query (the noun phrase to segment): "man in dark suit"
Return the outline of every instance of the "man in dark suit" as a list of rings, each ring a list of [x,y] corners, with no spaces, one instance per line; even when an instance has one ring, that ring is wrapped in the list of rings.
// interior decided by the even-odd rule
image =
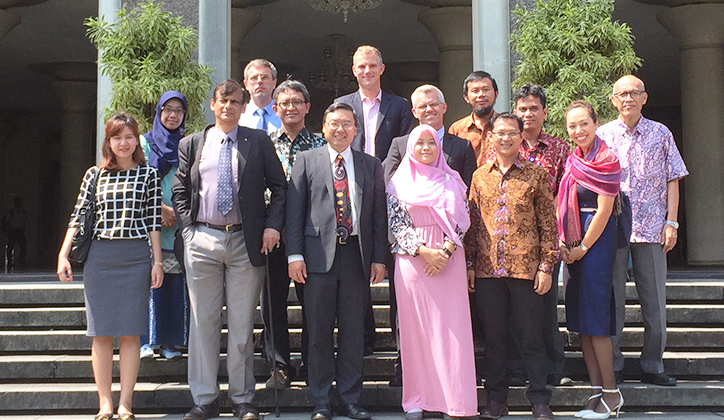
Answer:
[[[186,276],[191,310],[189,345],[188,382],[196,406],[183,416],[185,420],[202,420],[219,415],[219,388],[217,381],[221,336],[221,314],[223,304],[227,306],[228,328],[227,365],[229,384],[228,396],[232,403],[233,414],[243,420],[256,420],[260,415],[252,404],[256,383],[253,370],[253,333],[254,317],[265,273],[265,253],[277,244],[284,225],[286,190],[286,179],[272,144],[265,132],[238,126],[239,118],[249,100],[249,94],[235,80],[227,80],[215,88],[211,104],[217,122],[203,131],[184,138],[179,145],[179,167],[173,183],[173,201],[184,239]],[[264,195],[267,188],[271,191],[270,203],[267,209]]]
[[[352,70],[358,82],[359,90],[336,99],[335,102],[341,102],[350,105],[355,112],[357,131],[351,146],[355,150],[362,151],[372,156],[377,156],[384,166],[389,147],[393,138],[409,134],[415,124],[409,105],[404,98],[383,92],[381,88],[381,77],[385,69],[381,53],[377,48],[367,45],[359,46],[354,54]],[[375,323],[371,300],[365,314],[365,354],[371,354],[375,343]],[[392,253],[389,254],[388,263],[393,261]]]
[[[293,167],[288,190],[287,219],[285,239],[288,258],[289,277],[305,286],[304,299],[309,339],[308,370],[308,382],[316,405],[312,415],[312,420],[327,420],[332,418],[330,394],[332,382],[336,381],[340,404],[338,413],[356,419],[369,419],[371,414],[357,405],[362,389],[364,339],[363,341],[364,314],[369,303],[369,284],[381,282],[385,273],[385,260],[388,253],[385,187],[382,167],[378,160],[350,147],[356,133],[355,116],[351,106],[341,103],[334,103],[325,111],[323,130],[327,145],[314,150],[300,152]],[[335,318],[338,326],[338,347],[336,361],[334,353],[334,332]]]

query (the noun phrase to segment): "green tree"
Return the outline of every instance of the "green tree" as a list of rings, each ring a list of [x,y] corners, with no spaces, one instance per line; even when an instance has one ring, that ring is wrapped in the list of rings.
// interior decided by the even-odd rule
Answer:
[[[616,114],[609,100],[613,83],[621,76],[631,73],[642,65],[642,60],[636,56],[633,48],[634,38],[628,25],[612,20],[611,15],[614,9],[614,0],[536,0],[535,5],[527,9],[516,5],[515,12],[515,29],[511,35],[511,44],[520,61],[514,68],[515,78],[512,86],[516,89],[526,83],[540,84],[546,91],[549,111],[546,128],[547,133],[568,140],[564,119],[566,109],[573,100],[584,99],[591,103],[599,116],[601,123],[614,119]]]
[[[110,107],[104,110],[105,118],[123,110],[137,119],[141,133],[151,131],[157,100],[165,91],[176,90],[184,94],[188,102],[186,129],[188,133],[200,130],[206,125],[202,106],[211,87],[210,68],[195,63],[191,57],[198,47],[198,38],[195,29],[181,25],[181,19],[161,10],[162,3],[147,1],[127,13],[125,6],[118,12],[118,21],[113,25],[101,19],[88,18],[85,22],[89,39],[102,52],[99,62],[102,72],[110,78],[113,85]]]

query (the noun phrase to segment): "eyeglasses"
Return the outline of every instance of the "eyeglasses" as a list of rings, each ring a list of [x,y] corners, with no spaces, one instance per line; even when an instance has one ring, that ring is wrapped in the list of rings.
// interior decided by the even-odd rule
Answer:
[[[182,108],[172,108],[164,106],[161,108],[162,112],[162,113],[171,114],[184,115],[186,112],[186,110]]]
[[[417,105],[415,108],[420,111],[423,111],[427,109],[428,107],[432,109],[436,109],[442,104],[438,102],[433,102],[435,103],[423,104]]]
[[[632,91],[627,91],[615,93],[614,92],[613,96],[620,100],[625,100],[629,95],[633,99],[637,99],[642,96],[645,92],[646,91],[634,90],[630,90]]]
[[[289,100],[277,103],[277,106],[279,106],[283,108],[288,108],[291,106],[298,108],[307,103],[308,102],[300,100],[296,99],[298,100],[293,100],[289,101]]]
[[[254,82],[258,81],[263,82],[269,80],[273,79],[272,78],[271,76],[264,74],[258,74],[260,75],[246,77],[248,81],[250,81]]]
[[[351,129],[354,127],[354,123],[350,121],[345,121],[341,123],[337,121],[329,121],[325,123],[330,129],[335,130],[341,127],[346,131]]]
[[[495,132],[491,132],[499,139],[502,139],[506,137],[513,138],[514,138],[520,135],[521,133],[517,131],[499,131]]]

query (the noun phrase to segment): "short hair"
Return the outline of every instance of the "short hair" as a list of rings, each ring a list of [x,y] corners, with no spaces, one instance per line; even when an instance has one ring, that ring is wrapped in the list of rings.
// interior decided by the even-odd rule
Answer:
[[[507,120],[516,122],[518,126],[520,131],[522,132],[524,128],[524,124],[522,119],[516,115],[510,112],[505,112],[496,115],[492,117],[488,126],[492,129],[497,121],[502,120]]]
[[[425,93],[434,92],[438,95],[438,99],[441,103],[445,103],[445,99],[443,94],[441,90],[437,87],[431,84],[425,84],[416,88],[411,95],[411,102],[413,109],[416,105],[415,98],[420,93]]]
[[[531,96],[538,98],[544,109],[546,106],[546,97],[545,93],[543,89],[540,85],[532,84],[525,84],[516,90],[514,94],[513,99],[514,108],[517,108],[517,102],[521,99]]]
[[[370,53],[374,53],[377,57],[379,66],[383,64],[383,60],[381,52],[375,47],[368,45],[363,45],[358,47],[353,55],[353,66],[356,61],[356,57],[359,55],[365,55]]]
[[[570,104],[566,110],[565,115],[567,122],[567,116],[570,111],[577,108],[582,108],[586,110],[592,119],[594,123],[597,123],[597,116],[593,107],[591,104],[584,100],[575,100]]]
[[[235,80],[231,79],[227,79],[215,87],[212,99],[215,101],[226,97],[239,90],[241,90],[242,94],[242,103],[245,104],[249,103],[250,99],[250,94],[240,83]]]
[[[464,96],[467,96],[468,90],[468,83],[475,81],[486,79],[486,78],[491,80],[494,90],[497,94],[498,90],[498,86],[497,83],[493,77],[487,72],[483,71],[474,71],[468,75],[464,81],[463,86],[463,92]]]
[[[273,63],[265,59],[259,58],[250,61],[244,68],[244,79],[247,79],[250,69],[254,67],[265,67],[269,68],[272,74],[272,78],[276,80],[277,78],[277,70]]]
[[[120,112],[107,120],[105,127],[105,136],[101,146],[103,159],[98,168],[105,169],[111,172],[117,172],[121,169],[117,162],[116,157],[111,148],[110,143],[110,138],[120,134],[125,128],[129,128],[136,139],[137,143],[132,155],[133,161],[140,164],[145,163],[145,157],[140,143],[138,126],[137,121],[125,112]]]
[[[308,90],[304,84],[300,81],[288,79],[279,84],[276,88],[273,93],[273,102],[276,106],[277,102],[277,98],[279,94],[288,90],[293,90],[298,92],[302,94],[304,98],[305,102],[310,102],[310,95]]]
[[[340,110],[345,110],[350,111],[353,115],[353,120],[356,128],[357,124],[356,119],[356,114],[351,106],[345,103],[341,102],[334,102],[325,110],[322,123],[326,123],[326,119],[328,115],[333,112]]]

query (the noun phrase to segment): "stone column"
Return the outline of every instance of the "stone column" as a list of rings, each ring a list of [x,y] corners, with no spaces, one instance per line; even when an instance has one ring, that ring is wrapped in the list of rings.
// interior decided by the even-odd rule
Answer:
[[[472,20],[472,8],[468,6],[458,6],[454,7],[439,7],[423,11],[418,15],[418,19],[432,34],[436,39],[440,53],[439,58],[439,87],[447,97],[449,121],[453,121],[470,113],[470,107],[462,98],[462,83],[467,75],[472,71],[472,61],[473,57],[472,48],[473,44],[472,35],[472,28],[469,24]]]
[[[721,163],[724,153],[721,137],[724,129],[724,52],[721,47],[724,42],[724,3],[684,5],[665,9],[658,13],[657,20],[679,41],[681,53],[681,94],[683,137],[683,153],[690,175],[685,178],[686,194],[685,198],[688,263],[693,265],[724,264],[724,173],[721,169]]]
[[[477,1],[472,2],[473,63],[474,69],[487,71],[495,78],[499,91],[499,95],[496,101],[495,109],[499,112],[509,111],[511,98],[511,70],[509,38],[510,34],[510,6],[508,0],[489,0],[485,2]]]
[[[232,6],[231,11],[231,78],[241,82],[243,78],[243,70],[246,63],[242,63],[241,49],[245,38],[248,34],[261,20],[260,16],[252,10]]]
[[[215,86],[230,77],[231,49],[230,35],[231,23],[231,5],[230,0],[216,0],[214,1],[200,1],[199,6],[199,64],[211,67],[213,71],[210,76],[212,81],[212,88],[209,92],[208,98],[210,99]],[[214,116],[209,107],[209,101],[204,106],[208,123],[214,122]]]
[[[99,163],[102,159],[101,145],[106,133],[104,129],[105,124],[104,115],[105,108],[109,108],[112,97],[112,83],[109,76],[103,75],[100,66],[98,66],[97,73],[97,96],[96,119],[96,162]],[[98,17],[111,24],[115,24],[118,19],[117,12],[122,6],[122,0],[98,0]],[[98,62],[103,52],[102,50],[98,50]]]

